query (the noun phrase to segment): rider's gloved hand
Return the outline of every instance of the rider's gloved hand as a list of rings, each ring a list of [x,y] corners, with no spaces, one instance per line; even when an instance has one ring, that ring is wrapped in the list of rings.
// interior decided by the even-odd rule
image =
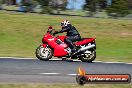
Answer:
[[[52,34],[54,35],[59,33],[60,32],[56,31]]]

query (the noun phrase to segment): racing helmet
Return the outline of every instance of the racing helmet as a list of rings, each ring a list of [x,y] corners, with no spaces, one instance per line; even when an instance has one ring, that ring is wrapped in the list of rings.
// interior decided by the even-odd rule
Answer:
[[[64,20],[61,22],[61,26],[65,28],[66,27],[71,24],[69,20]]]

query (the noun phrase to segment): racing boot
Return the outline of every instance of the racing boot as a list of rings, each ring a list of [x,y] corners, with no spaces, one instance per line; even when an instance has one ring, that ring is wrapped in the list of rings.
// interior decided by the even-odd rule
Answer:
[[[75,56],[74,55],[77,51],[76,47],[74,47],[71,51],[71,53],[72,51],[71,56]]]

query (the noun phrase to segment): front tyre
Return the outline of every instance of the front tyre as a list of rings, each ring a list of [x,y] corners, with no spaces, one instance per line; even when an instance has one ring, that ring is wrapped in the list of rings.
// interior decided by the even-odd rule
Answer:
[[[44,48],[41,44],[36,50],[35,54],[36,52],[36,57],[40,60],[46,61],[52,58],[53,52],[51,48],[49,47]]]
[[[84,55],[79,57],[79,59],[83,62],[87,62],[92,63],[92,61],[94,61],[96,57],[96,51],[94,50],[92,51],[91,51],[90,55],[89,53],[85,53]]]

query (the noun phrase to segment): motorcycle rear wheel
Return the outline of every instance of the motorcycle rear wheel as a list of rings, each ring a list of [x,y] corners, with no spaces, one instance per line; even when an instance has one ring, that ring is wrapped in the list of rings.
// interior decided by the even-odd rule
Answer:
[[[49,47],[44,48],[44,47],[40,45],[36,50],[35,54],[36,52],[36,57],[40,60],[47,61],[52,58],[53,54],[53,52],[51,48]]]
[[[92,61],[94,61],[96,57],[96,52],[97,51],[93,50],[90,56],[86,57],[88,56],[80,56],[79,59],[83,62],[87,62],[92,63]]]

